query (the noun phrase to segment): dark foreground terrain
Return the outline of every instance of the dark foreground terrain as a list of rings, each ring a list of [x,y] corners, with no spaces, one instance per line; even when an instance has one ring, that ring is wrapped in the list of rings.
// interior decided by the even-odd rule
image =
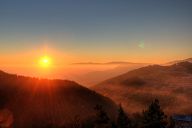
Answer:
[[[88,89],[74,82],[65,80],[54,80],[40,79],[20,76],[8,74],[1,71],[0,74],[0,127],[2,128],[6,127],[23,128],[41,128],[49,126],[60,127],[68,127],[72,125],[77,122],[82,122],[91,121],[96,116],[94,107],[98,104],[102,106],[103,110],[110,114],[110,117],[115,118],[117,110],[117,107],[110,99],[100,95],[95,92]]]

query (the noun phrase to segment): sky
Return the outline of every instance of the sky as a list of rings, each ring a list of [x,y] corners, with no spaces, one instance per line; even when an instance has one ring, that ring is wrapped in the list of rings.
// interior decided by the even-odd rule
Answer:
[[[23,66],[35,64],[38,59],[42,56],[47,54],[58,65],[82,62],[99,62],[122,61],[136,62],[159,63],[163,63],[174,60],[192,57],[192,0],[29,0],[0,0],[0,61],[1,65],[18,65]]]

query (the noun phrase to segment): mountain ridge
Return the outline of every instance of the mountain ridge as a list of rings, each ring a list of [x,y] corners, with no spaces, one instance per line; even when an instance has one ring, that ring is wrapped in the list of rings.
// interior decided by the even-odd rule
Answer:
[[[56,79],[52,80],[46,79],[34,78],[23,76],[16,75],[12,74],[8,74],[4,72],[0,72],[0,98],[1,96],[0,103],[0,112],[5,110],[9,112],[11,117],[13,118],[13,126],[16,128],[24,128],[29,127],[27,128],[40,127],[45,127],[50,124],[56,127],[60,125],[60,126],[67,125],[71,124],[73,120],[78,115],[82,121],[88,120],[95,115],[94,107],[98,104],[103,106],[104,110],[106,110],[112,118],[116,116],[117,108],[116,104],[111,100],[105,96],[103,96],[91,90],[80,85],[73,81],[65,80],[60,80]]]
[[[93,89],[100,93],[100,94],[105,95],[111,98],[117,103],[122,103],[124,107],[129,112],[137,112],[140,110],[144,109],[147,104],[151,102],[153,98],[159,98],[162,103],[164,108],[169,114],[178,113],[191,113],[192,101],[189,99],[192,98],[192,63],[188,62],[180,62],[170,66],[152,65],[136,69],[120,75],[104,81],[94,86]],[[182,104],[184,106],[179,106],[178,104]]]

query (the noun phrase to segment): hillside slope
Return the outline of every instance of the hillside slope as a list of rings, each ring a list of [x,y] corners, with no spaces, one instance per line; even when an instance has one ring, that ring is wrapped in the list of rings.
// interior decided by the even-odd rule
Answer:
[[[20,76],[8,74],[1,71],[0,74],[0,119],[5,118],[4,120],[8,120],[7,124],[8,123],[13,123],[14,128],[28,128],[39,127],[43,128],[50,124],[54,126],[60,126],[72,123],[75,117],[78,116],[81,120],[85,120],[89,119],[95,115],[94,107],[98,104],[103,106],[106,111],[111,115],[109,116],[115,116],[116,112],[116,105],[109,99],[96,93],[96,92],[90,90],[74,82],[65,80],[55,80],[39,79]],[[9,117],[4,117],[1,115],[9,115]]]
[[[170,114],[177,113],[187,114],[192,113],[192,84],[192,63],[188,62],[182,62],[169,66],[165,66],[153,65],[141,68],[134,70],[113,78],[104,81],[97,85],[92,88],[100,93],[113,99],[117,103],[121,103],[125,107],[127,111],[133,113],[141,111],[145,108],[147,104],[151,102],[154,98],[158,98],[162,104],[163,108]]]
[[[82,74],[79,75],[75,78],[74,79],[79,82],[83,84],[83,85],[87,85],[89,88],[89,86],[93,86],[101,81],[104,81],[105,80],[121,74],[124,73],[128,72],[126,71],[131,71],[131,70],[143,67],[148,65],[150,64],[138,63],[124,63],[120,65],[118,65],[115,67],[111,69],[99,71],[92,71],[82,75]]]

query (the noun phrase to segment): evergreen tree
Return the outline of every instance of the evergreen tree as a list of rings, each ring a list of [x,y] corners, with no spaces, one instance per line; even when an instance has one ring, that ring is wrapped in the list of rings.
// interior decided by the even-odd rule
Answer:
[[[120,128],[130,128],[131,126],[131,122],[128,118],[128,117],[124,111],[121,105],[119,105],[118,115],[117,122],[117,127]]]
[[[156,98],[149,106],[147,110],[143,111],[143,127],[146,128],[163,128],[166,124],[166,117],[167,117],[164,113],[161,108],[158,100]]]

